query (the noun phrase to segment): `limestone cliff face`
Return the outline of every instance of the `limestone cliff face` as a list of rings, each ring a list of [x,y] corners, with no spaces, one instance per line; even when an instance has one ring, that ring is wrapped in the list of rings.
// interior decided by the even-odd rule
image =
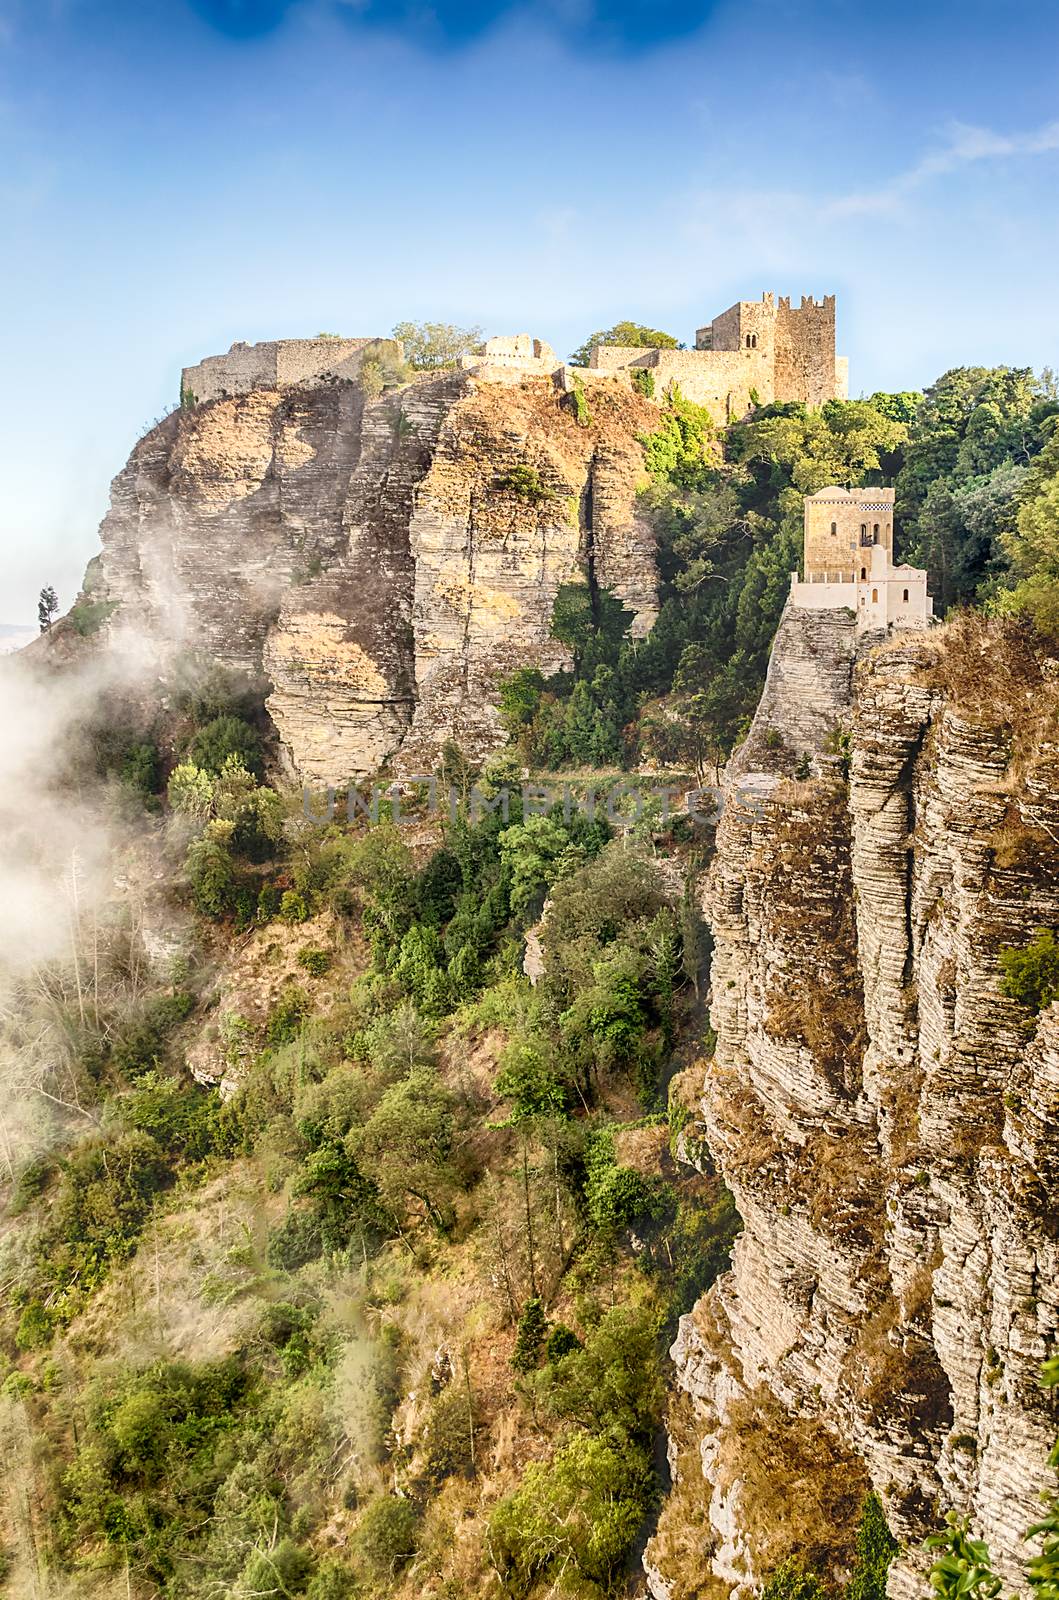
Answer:
[[[893,1596],[923,1593],[921,1540],[948,1506],[970,1514],[1008,1585],[1017,1585],[1058,1421],[1036,1380],[1059,1327],[1059,1015],[1053,1006],[1036,1021],[999,991],[998,952],[1059,921],[1059,682],[1018,632],[974,621],[891,642],[855,662],[851,619],[788,612],[777,639],[768,691],[735,772],[762,795],[757,808],[727,807],[705,907],[716,939],[712,987],[716,1052],[707,1069],[701,1111],[709,1144],[745,1219],[731,1269],[683,1322],[673,1351],[682,1396],[670,1426],[675,1488],[646,1561],[657,1600],[749,1586],[791,1552],[839,1570],[865,1487],[874,1485],[905,1551],[890,1574]],[[805,688],[830,696],[835,736],[805,711]]]
[[[652,537],[635,512],[635,491],[644,474],[638,435],[657,426],[656,406],[609,379],[593,384],[588,425],[550,377],[496,385],[462,373],[417,382],[373,400],[352,382],[281,390],[260,389],[175,413],[141,441],[113,485],[111,509],[103,524],[100,595],[119,603],[113,625],[132,619],[160,642],[196,649],[271,680],[269,706],[294,770],[303,777],[339,783],[391,761],[402,771],[430,764],[447,737],[478,756],[502,741],[495,700],[498,679],[527,662],[554,671],[564,657],[549,628],[555,594],[562,582],[584,576],[620,595],[636,615],[635,632],[647,631],[656,610]],[[512,467],[532,468],[543,493],[535,499],[503,486]]]

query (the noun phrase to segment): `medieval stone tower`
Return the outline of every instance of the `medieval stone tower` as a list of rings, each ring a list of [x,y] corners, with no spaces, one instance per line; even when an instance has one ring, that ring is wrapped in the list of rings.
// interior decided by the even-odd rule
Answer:
[[[822,302],[803,295],[800,305],[792,307],[790,297],[764,293],[760,301],[739,302],[696,333],[696,350],[758,354],[761,369],[770,375],[768,399],[779,401],[797,401],[818,406],[833,398],[844,398],[848,390],[848,362],[835,354],[835,295],[825,295]]]

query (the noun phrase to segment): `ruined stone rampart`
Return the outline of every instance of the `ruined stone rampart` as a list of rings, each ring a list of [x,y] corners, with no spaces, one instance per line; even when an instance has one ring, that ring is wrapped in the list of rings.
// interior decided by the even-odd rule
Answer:
[[[360,338],[324,338],[269,341],[256,344],[235,343],[226,354],[208,357],[196,365],[183,369],[180,394],[187,403],[199,403],[259,389],[291,387],[333,379],[356,378],[368,349],[400,360],[402,353],[399,341],[364,337]]]

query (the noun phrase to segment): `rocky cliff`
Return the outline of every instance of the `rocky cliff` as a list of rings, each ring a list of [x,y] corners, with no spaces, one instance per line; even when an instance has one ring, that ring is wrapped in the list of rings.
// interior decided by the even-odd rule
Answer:
[[[1059,1022],[1053,1006],[1038,1019],[1000,992],[998,954],[1059,919],[1059,680],[1019,631],[972,619],[856,654],[851,617],[788,612],[778,634],[767,692],[734,772],[763,796],[753,811],[731,804],[722,819],[705,908],[715,939],[711,1013],[717,1039],[702,1091],[702,1128],[745,1222],[730,1269],[683,1322],[673,1351],[680,1391],[669,1426],[674,1488],[646,1560],[652,1594],[666,1600],[751,1587],[789,1554],[839,1573],[865,1489],[874,1486],[904,1551],[890,1573],[893,1596],[923,1593],[921,1540],[948,1506],[970,1514],[1008,1585],[1017,1585],[1057,1423],[1036,1380],[1059,1326]]]
[[[140,442],[113,485],[95,598],[118,603],[109,627],[132,621],[161,644],[196,649],[270,680],[269,708],[294,771],[310,779],[340,783],[392,760],[404,771],[427,766],[450,736],[476,756],[503,741],[496,709],[497,680],[522,663],[554,671],[566,658],[549,630],[559,584],[580,577],[620,594],[635,614],[634,632],[647,631],[657,607],[652,537],[635,513],[635,491],[644,474],[638,435],[657,427],[657,407],[609,378],[594,379],[587,411],[549,377],[493,384],[462,373],[419,380],[373,399],[352,381],[304,388],[261,389],[175,412]]]

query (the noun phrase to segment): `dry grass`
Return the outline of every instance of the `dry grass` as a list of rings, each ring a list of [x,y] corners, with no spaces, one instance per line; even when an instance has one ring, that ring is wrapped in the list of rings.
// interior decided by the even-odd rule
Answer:
[[[740,1522],[750,1545],[756,1578],[760,1580],[790,1556],[838,1583],[849,1567],[862,1503],[869,1486],[862,1462],[846,1450],[818,1420],[789,1416],[768,1390],[761,1386],[750,1395],[732,1404],[721,1441],[718,1463],[720,1481],[729,1490],[739,1483]]]

